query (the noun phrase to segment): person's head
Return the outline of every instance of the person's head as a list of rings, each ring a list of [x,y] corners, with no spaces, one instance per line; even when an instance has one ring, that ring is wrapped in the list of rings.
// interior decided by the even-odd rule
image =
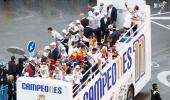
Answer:
[[[111,23],[108,27],[109,31],[113,31],[113,25]]]
[[[61,33],[62,33],[63,37],[64,36],[67,34],[67,30],[65,29],[63,29]]]
[[[56,48],[56,44],[57,43],[54,42],[50,43],[50,45],[51,49],[55,49]]]
[[[14,76],[12,75],[8,75],[7,78],[7,80],[11,82],[14,81]]]
[[[76,20],[75,22],[76,26],[79,26],[81,24],[80,20]]]
[[[134,11],[138,11],[139,10],[139,6],[137,5],[135,5],[134,10]]]
[[[48,27],[48,31],[51,32],[53,30],[52,27]]]
[[[35,58],[31,57],[29,58],[29,62],[34,63],[35,63]]]
[[[93,48],[92,50],[92,54],[95,54],[97,52],[97,48]]]
[[[19,64],[23,64],[23,62],[22,58],[19,58],[18,61]]]
[[[108,17],[108,13],[106,12],[104,12],[104,17],[107,18]]]
[[[94,12],[94,15],[97,16],[99,15],[99,10],[96,9]]]
[[[75,68],[78,72],[80,69],[80,65],[76,65]]]
[[[97,46],[100,50],[102,47],[102,43],[98,42]]]
[[[70,38],[72,37],[73,31],[69,31],[67,34],[67,37]]]
[[[84,13],[80,13],[80,20],[82,20],[85,16],[85,14]]]
[[[112,42],[113,39],[111,35],[107,38],[107,42],[110,42],[108,43]]]
[[[66,74],[71,74],[72,73],[71,68],[69,68],[66,70]]]
[[[153,83],[152,86],[153,89],[158,89],[158,87],[157,83]]]
[[[104,5],[104,3],[102,2],[100,2],[100,6],[103,7]]]
[[[55,64],[57,66],[61,66],[61,61],[57,60]]]
[[[49,50],[51,49],[50,46],[45,46],[44,49],[45,52],[51,51]]]
[[[11,56],[11,61],[15,61],[15,56]]]
[[[108,6],[109,8],[113,7],[113,4],[109,4]]]
[[[126,33],[126,30],[123,28],[122,28],[118,30],[120,34],[125,33]]]

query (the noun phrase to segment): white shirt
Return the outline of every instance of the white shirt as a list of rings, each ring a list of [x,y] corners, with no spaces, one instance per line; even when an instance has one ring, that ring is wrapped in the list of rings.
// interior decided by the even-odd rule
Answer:
[[[91,53],[93,52],[88,52],[89,57],[90,55],[89,59],[88,59],[91,64],[94,65],[97,63],[98,63],[98,59],[99,55],[97,53],[93,54]]]
[[[132,27],[131,26],[132,20],[131,22],[132,15],[128,12],[125,17],[125,21],[124,22],[123,27],[128,28]]]
[[[73,48],[73,46],[69,46],[68,53],[68,54],[70,57],[72,53],[77,51],[79,49],[77,47]]]
[[[101,16],[99,15],[95,16],[94,17],[94,21],[95,21],[94,25],[94,29],[96,29],[100,27],[100,24]]]
[[[56,40],[60,40],[64,38],[62,37],[64,36],[60,35],[60,33],[56,32],[58,31],[52,30],[51,33],[52,37]]]
[[[65,81],[73,83],[74,81],[74,77],[73,76],[69,74],[70,75],[66,74],[65,79]]]
[[[82,77],[82,73],[80,69],[78,72],[75,68],[75,70],[73,70],[73,74],[75,83],[77,84],[81,84],[80,80],[81,80],[83,76]]]

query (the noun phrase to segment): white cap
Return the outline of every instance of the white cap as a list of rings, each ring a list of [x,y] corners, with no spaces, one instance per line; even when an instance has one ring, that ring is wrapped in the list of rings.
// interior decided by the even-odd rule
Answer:
[[[93,16],[93,12],[91,11],[89,11],[88,14],[88,16],[92,17]]]
[[[73,28],[71,27],[74,27],[74,25],[75,24],[71,23],[70,22],[69,27]]]
[[[99,9],[95,9],[94,12],[95,13],[99,13],[100,12]]]
[[[44,50],[49,50],[50,48],[50,46],[46,46],[45,45]]]
[[[56,45],[56,43],[55,42],[51,42],[50,45],[51,46]]]
[[[63,33],[66,35],[67,34],[67,30],[65,29],[63,29],[62,32]]]
[[[107,47],[105,46],[103,46],[102,49],[107,51]]]
[[[108,27],[109,29],[112,28],[113,30],[113,25],[111,23]]]
[[[78,65],[76,65],[75,68],[80,68],[80,66]]]
[[[35,58],[31,57],[30,56],[29,61],[35,61]]]
[[[76,20],[75,22],[77,23],[81,23],[80,20]]]

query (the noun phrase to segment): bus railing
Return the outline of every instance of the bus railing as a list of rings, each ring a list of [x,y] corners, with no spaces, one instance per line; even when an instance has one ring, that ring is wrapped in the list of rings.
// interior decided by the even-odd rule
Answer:
[[[99,66],[101,66],[102,69],[103,67],[104,66],[108,63],[104,63],[102,64],[98,66],[97,67],[98,67],[96,71],[95,69],[94,73],[92,70],[95,66],[96,67],[96,65],[94,65],[87,70],[82,76],[82,77],[88,76],[88,77],[87,78],[86,80],[79,85],[77,85],[77,86],[73,88],[73,99],[78,93],[79,92],[80,92],[90,80],[91,79],[93,79],[94,78],[96,73],[101,71],[99,69]],[[129,40],[130,39],[135,35],[133,34],[141,30],[143,27],[145,23],[146,22],[142,23],[139,27],[138,29],[137,27],[137,30],[131,34],[130,35],[124,42],[125,43],[127,43]],[[123,37],[122,35],[117,42],[121,42],[122,39],[126,36],[128,36],[126,35],[130,32],[131,33],[133,28],[136,27],[134,26],[138,24],[136,24],[134,25],[124,34],[123,33]],[[124,44],[120,46],[119,49],[116,50],[116,52],[120,51],[126,44]],[[89,74],[90,71],[90,75],[89,76],[87,74]]]

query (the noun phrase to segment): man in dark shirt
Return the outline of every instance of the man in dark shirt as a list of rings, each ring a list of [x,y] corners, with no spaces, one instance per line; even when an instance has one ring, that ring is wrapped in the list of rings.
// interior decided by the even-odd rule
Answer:
[[[17,69],[15,61],[15,56],[12,56],[11,59],[12,60],[8,62],[8,75],[13,75],[14,77],[14,81],[16,81],[17,71]]]
[[[125,29],[120,29],[116,31],[115,31],[109,36],[107,40],[110,44],[110,47],[114,46],[117,41],[122,33],[125,33]]]
[[[111,23],[109,16],[108,18],[108,13],[106,12],[105,11],[104,16],[105,17],[101,18],[100,22],[102,34],[102,38],[106,38],[105,37],[107,33],[106,32],[108,27]]]

